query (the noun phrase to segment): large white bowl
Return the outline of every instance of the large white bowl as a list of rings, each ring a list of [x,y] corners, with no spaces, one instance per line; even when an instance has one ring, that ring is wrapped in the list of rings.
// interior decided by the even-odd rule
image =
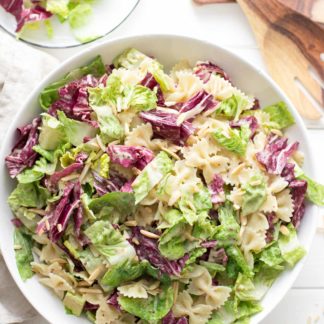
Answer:
[[[31,121],[40,111],[37,99],[40,92],[46,85],[60,78],[66,73],[72,69],[83,65],[100,53],[106,63],[110,64],[115,56],[128,47],[134,47],[146,53],[155,57],[168,69],[181,59],[188,59],[192,65],[198,60],[210,60],[221,66],[230,76],[234,84],[247,93],[255,95],[260,101],[263,106],[282,100],[288,104],[297,123],[288,130],[289,139],[299,141],[301,150],[305,153],[306,159],[304,169],[312,177],[314,171],[307,132],[303,122],[285,95],[269,77],[249,63],[232,53],[214,44],[187,37],[168,35],[145,35],[112,40],[83,51],[65,62],[45,79],[31,94],[29,98],[22,103],[22,107],[13,122],[4,140],[0,158],[0,185],[2,189],[0,195],[0,205],[2,209],[0,220],[0,240],[1,250],[11,274],[24,295],[40,314],[52,323],[88,323],[86,319],[66,315],[61,301],[46,288],[39,283],[35,277],[24,283],[21,279],[16,267],[13,243],[13,234],[14,228],[10,221],[12,215],[6,201],[15,184],[9,177],[4,162],[4,158],[10,151],[15,140],[15,128]],[[305,257],[293,270],[284,272],[274,284],[262,301],[263,311],[253,318],[252,324],[258,323],[267,316],[280,301],[290,288],[300,272],[305,262]],[[301,224],[298,236],[301,243],[308,252],[315,232],[316,224],[317,208],[311,205],[307,205],[305,217]]]

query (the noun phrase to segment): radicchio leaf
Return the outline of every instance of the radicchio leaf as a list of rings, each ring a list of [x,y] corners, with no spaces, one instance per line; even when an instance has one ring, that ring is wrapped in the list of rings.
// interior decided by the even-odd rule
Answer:
[[[25,126],[17,129],[19,133],[18,139],[12,150],[11,154],[6,157],[5,160],[6,165],[9,171],[10,177],[14,178],[27,167],[32,167],[34,163],[37,158],[37,153],[33,149],[34,146],[38,144],[39,132],[38,128],[40,125],[41,121],[40,117],[36,117],[38,118],[33,119],[32,123]]]
[[[275,221],[277,217],[276,216],[275,212],[270,212],[272,213],[267,213],[266,215],[269,226],[269,227],[266,233],[266,242],[269,243],[273,240],[273,237],[275,229]]]
[[[288,158],[298,149],[299,144],[296,142],[288,144],[288,139],[271,133],[268,137],[268,142],[263,151],[257,153],[256,156],[257,160],[265,167],[268,173],[273,174],[281,174],[285,167],[287,163]]]
[[[114,307],[116,310],[121,311],[121,308],[118,301],[118,294],[119,293],[115,292],[108,298],[107,303],[108,304]]]
[[[115,145],[109,145],[107,149],[107,153],[109,154],[110,158],[113,163],[117,163],[126,168],[135,167],[140,170],[143,170],[148,163],[153,160],[154,156],[153,152],[145,147],[137,146]]]
[[[75,80],[71,82],[59,89],[58,93],[59,95],[59,99],[53,103],[49,111],[50,114],[55,115],[57,110],[61,110],[65,113],[67,117],[81,121],[86,122],[94,127],[98,127],[98,122],[91,119],[91,115],[93,112],[89,104],[88,88],[97,87],[100,83],[97,78],[91,75],[88,75],[78,80]]]
[[[156,94],[158,99],[157,104],[159,106],[164,106],[165,104],[164,96],[163,95],[160,85],[156,80],[152,74],[148,72],[144,78],[140,83],[142,85],[152,90],[156,89]]]
[[[126,179],[118,173],[112,170],[110,170],[108,179],[101,177],[98,173],[94,172],[93,171],[94,182],[94,186],[99,197],[109,192],[120,191],[126,192],[122,190],[123,186],[127,183],[127,179]]]
[[[292,196],[294,208],[292,219],[292,222],[296,229],[297,228],[298,228],[303,217],[305,213],[305,199],[307,188],[307,181],[303,180],[297,180],[297,179],[290,182],[289,186],[291,189]]]
[[[48,236],[52,242],[56,243],[63,234],[68,224],[70,217],[77,211],[80,204],[81,187],[79,182],[75,183],[69,182],[64,189],[63,194],[59,201],[55,204],[44,218],[38,223],[36,231],[39,235],[44,232],[48,232]]]
[[[248,116],[236,121],[231,121],[230,123],[230,127],[235,128],[240,127],[245,124],[248,125],[251,131],[250,139],[251,138],[253,138],[256,132],[256,131],[259,127],[258,121],[257,121],[256,117],[252,116]]]
[[[211,262],[217,263],[222,265],[226,266],[228,261],[228,257],[226,253],[224,248],[219,248],[221,249],[211,249],[209,254],[208,261]]]
[[[222,77],[226,80],[229,80],[229,77],[225,71],[221,68],[213,63],[209,61],[198,61],[195,67],[194,68],[194,73],[206,84],[209,80],[211,75],[214,74],[220,75]]]
[[[224,185],[224,181],[220,175],[216,174],[215,174],[211,182],[208,186],[209,191],[211,195],[212,204],[213,203],[215,203],[216,204],[224,201],[225,200],[221,197],[220,196],[224,191],[223,187]]]
[[[171,309],[170,311],[162,320],[162,324],[188,324],[188,320],[187,318],[183,316],[183,317],[176,318],[173,313]]]
[[[164,139],[169,140],[174,143],[178,145],[183,145],[191,134],[194,132],[194,128],[190,122],[186,121],[181,124],[182,125],[177,125],[178,113],[168,113],[163,111],[157,110],[152,110],[148,112],[141,112],[139,115],[143,121],[148,122],[152,125],[153,132],[155,137]]]
[[[184,267],[186,262],[189,258],[188,254],[181,258],[180,259],[171,261],[166,258],[162,256],[158,248],[158,241],[154,239],[148,238],[140,233],[141,228],[137,226],[132,228],[132,235],[130,241],[133,245],[140,260],[146,260],[150,262],[153,266],[157,268],[163,273],[170,275],[179,275]],[[133,244],[132,239],[136,238],[139,244]]]

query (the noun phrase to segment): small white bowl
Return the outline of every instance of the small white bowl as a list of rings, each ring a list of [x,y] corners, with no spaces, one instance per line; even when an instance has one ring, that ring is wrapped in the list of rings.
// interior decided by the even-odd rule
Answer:
[[[313,176],[314,170],[307,131],[302,120],[287,97],[267,75],[233,53],[214,44],[187,37],[171,35],[144,35],[117,39],[108,41],[85,50],[65,62],[45,79],[31,94],[22,107],[13,122],[4,140],[0,158],[0,206],[2,206],[2,214],[0,218],[0,242],[1,250],[8,268],[21,291],[38,312],[51,323],[89,323],[86,319],[70,316],[65,313],[62,303],[50,290],[41,285],[36,276],[24,283],[20,277],[16,265],[13,244],[13,235],[14,227],[10,221],[12,214],[6,201],[15,184],[9,177],[3,160],[9,153],[15,140],[15,131],[17,127],[26,124],[41,111],[37,100],[40,92],[45,86],[60,78],[66,73],[75,68],[83,65],[100,53],[105,63],[110,64],[115,56],[127,48],[134,47],[145,53],[155,57],[168,69],[181,59],[187,59],[192,65],[198,60],[211,60],[223,68],[230,76],[234,84],[248,94],[252,94],[258,98],[263,106],[282,100],[287,103],[297,123],[286,132],[289,138],[300,142],[300,149],[305,153],[305,163],[304,170],[309,176]],[[257,324],[266,317],[281,300],[290,288],[300,272],[306,259],[304,258],[294,269],[284,272],[271,288],[262,301],[263,311],[252,318],[251,324]],[[317,207],[307,204],[306,214],[302,222],[298,235],[300,242],[308,252],[315,232],[317,219]]]

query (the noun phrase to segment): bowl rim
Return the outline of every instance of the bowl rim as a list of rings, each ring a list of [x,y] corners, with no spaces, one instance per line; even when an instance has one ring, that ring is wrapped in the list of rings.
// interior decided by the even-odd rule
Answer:
[[[113,43],[132,41],[147,39],[176,39],[200,43],[218,49],[244,63],[251,69],[262,77],[286,102],[295,119],[299,132],[301,130],[308,153],[307,159],[310,171],[310,177],[317,173],[316,169],[313,162],[314,161],[313,152],[310,145],[309,135],[304,122],[289,98],[271,77],[263,70],[255,66],[246,59],[237,54],[233,51],[227,48],[207,40],[179,34],[155,33],[139,34],[117,37],[95,44],[87,48],[83,48],[80,52],[73,55],[62,62],[40,81],[39,85],[33,89],[29,95],[21,105],[16,115],[10,124],[4,138],[0,152],[0,163],[2,163],[7,153],[5,144],[9,141],[13,133],[16,129],[16,124],[20,117],[28,108],[33,97],[38,95],[43,87],[47,85],[56,74],[60,73],[64,74],[64,71],[70,64],[91,52],[97,51]],[[258,315],[257,324],[263,320],[275,309],[291,288],[293,284],[296,280],[309,256],[309,251],[315,235],[317,221],[315,220],[310,232],[308,233],[307,240],[303,245],[307,253],[299,263],[293,268],[293,272],[289,273],[289,284],[287,284],[286,291],[282,294],[276,300],[272,302],[272,307],[268,309],[263,309]],[[24,281],[17,279],[14,270],[15,263],[11,263],[10,256],[4,250],[0,239],[0,251],[4,259],[6,266],[9,271],[12,278],[22,294],[38,313],[42,315],[46,320],[50,322],[45,310],[35,303],[30,300],[27,293],[24,288]],[[313,214],[316,215],[319,213],[319,208],[313,205]]]

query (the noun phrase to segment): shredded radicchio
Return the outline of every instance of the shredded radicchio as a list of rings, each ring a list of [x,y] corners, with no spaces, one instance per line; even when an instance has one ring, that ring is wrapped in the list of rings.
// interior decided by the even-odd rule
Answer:
[[[122,176],[118,173],[116,171],[110,170],[108,179],[102,178],[98,173],[94,172],[93,171],[94,182],[94,186],[98,195],[101,196],[109,192],[120,191],[126,192],[124,186],[126,186],[127,180],[127,179]]]
[[[80,203],[81,187],[79,182],[75,183],[69,182],[64,189],[63,194],[59,201],[55,204],[44,218],[39,222],[37,226],[36,231],[39,235],[44,232],[48,232],[48,236],[52,242],[56,243],[63,234],[68,224],[69,219],[76,213],[80,212],[79,207]],[[83,214],[76,216],[75,221],[75,226],[79,232],[82,223],[82,220],[76,218],[81,218]]]
[[[144,78],[140,83],[142,85],[150,89],[151,90],[155,90],[156,88],[156,94],[158,99],[157,104],[159,106],[164,106],[165,104],[165,102],[163,94],[161,88],[159,84],[151,73],[148,72]]]
[[[201,247],[208,248],[213,248],[217,245],[217,241],[215,240],[211,240],[209,241],[205,241],[201,243]]]
[[[226,80],[229,80],[229,77],[225,71],[221,68],[213,63],[209,61],[199,61],[194,68],[194,73],[206,84],[209,80],[211,75],[214,74],[220,75],[222,77]]]
[[[236,121],[231,121],[230,123],[230,127],[235,128],[240,127],[245,124],[248,125],[251,131],[251,135],[250,138],[253,138],[259,126],[257,119],[253,116],[248,116]]]
[[[19,228],[23,226],[23,224],[20,219],[16,218],[12,218],[14,219],[11,219],[11,223],[17,228]]]
[[[292,218],[292,222],[296,229],[297,228],[298,228],[305,213],[305,199],[307,188],[307,181],[303,180],[297,180],[297,179],[290,182],[289,187],[291,188],[291,192],[293,201],[294,209]]]
[[[99,307],[99,305],[97,304],[93,304],[89,302],[86,302],[84,305],[84,306],[83,310],[86,311],[96,311]]]
[[[211,249],[209,254],[208,261],[211,262],[217,263],[222,265],[226,266],[228,260],[228,256],[227,256],[225,251],[224,248],[217,249],[213,248],[215,249]]]
[[[139,115],[143,121],[150,123],[152,125],[154,136],[158,138],[162,138],[170,141],[178,145],[183,145],[186,141],[190,135],[194,133],[194,128],[190,122],[185,121],[179,125],[177,123],[177,119],[179,115],[176,113],[168,113],[163,111],[157,110],[152,110],[148,112],[141,112]]]
[[[268,173],[273,174],[281,174],[285,167],[287,163],[288,158],[298,149],[299,144],[296,142],[288,144],[288,139],[271,133],[268,137],[268,142],[264,150],[256,154],[257,160],[263,165],[264,165]]]
[[[269,227],[266,233],[266,242],[269,243],[272,241],[273,241],[273,237],[275,229],[274,223],[276,219],[276,215],[275,212],[270,212],[272,213],[267,213],[266,215],[269,226]]]
[[[17,141],[12,150],[11,154],[6,157],[5,160],[6,165],[9,171],[10,177],[14,178],[27,167],[32,167],[38,155],[33,149],[34,146],[38,144],[39,132],[38,128],[40,125],[41,121],[40,117],[36,117],[38,118],[33,119],[32,123],[27,125],[23,127],[18,128],[19,136]]]
[[[59,89],[59,99],[53,103],[49,110],[49,114],[55,115],[57,110],[62,110],[69,118],[74,119],[81,121],[86,122],[94,127],[98,127],[98,123],[91,119],[91,113],[93,112],[89,104],[88,97],[88,88],[98,87],[100,81],[92,75],[88,75],[78,80],[75,80],[71,82]]]
[[[118,302],[118,294],[119,293],[115,292],[107,299],[107,304],[108,304],[114,307],[116,310],[121,311],[121,308]]]
[[[152,239],[145,236],[140,233],[141,228],[137,226],[132,228],[132,235],[130,241],[133,245],[140,260],[146,260],[150,262],[153,266],[157,268],[163,273],[170,275],[179,275],[185,265],[185,264],[189,257],[188,253],[183,257],[177,260],[171,261],[161,255],[157,245],[158,244],[157,240]],[[133,244],[132,238],[138,239],[139,244]]]
[[[224,185],[224,181],[220,175],[216,174],[215,174],[211,182],[208,186],[209,191],[211,195],[212,204],[213,203],[217,204],[218,203],[223,202],[224,199],[220,196],[224,191],[223,187]]]
[[[126,168],[135,167],[140,170],[143,170],[148,163],[153,160],[154,156],[153,152],[145,147],[137,146],[115,145],[109,145],[107,149],[107,153],[109,154],[110,158],[113,163],[117,163]]]
[[[170,311],[162,320],[162,324],[188,324],[188,319],[185,317],[176,318],[173,313],[171,309]]]

